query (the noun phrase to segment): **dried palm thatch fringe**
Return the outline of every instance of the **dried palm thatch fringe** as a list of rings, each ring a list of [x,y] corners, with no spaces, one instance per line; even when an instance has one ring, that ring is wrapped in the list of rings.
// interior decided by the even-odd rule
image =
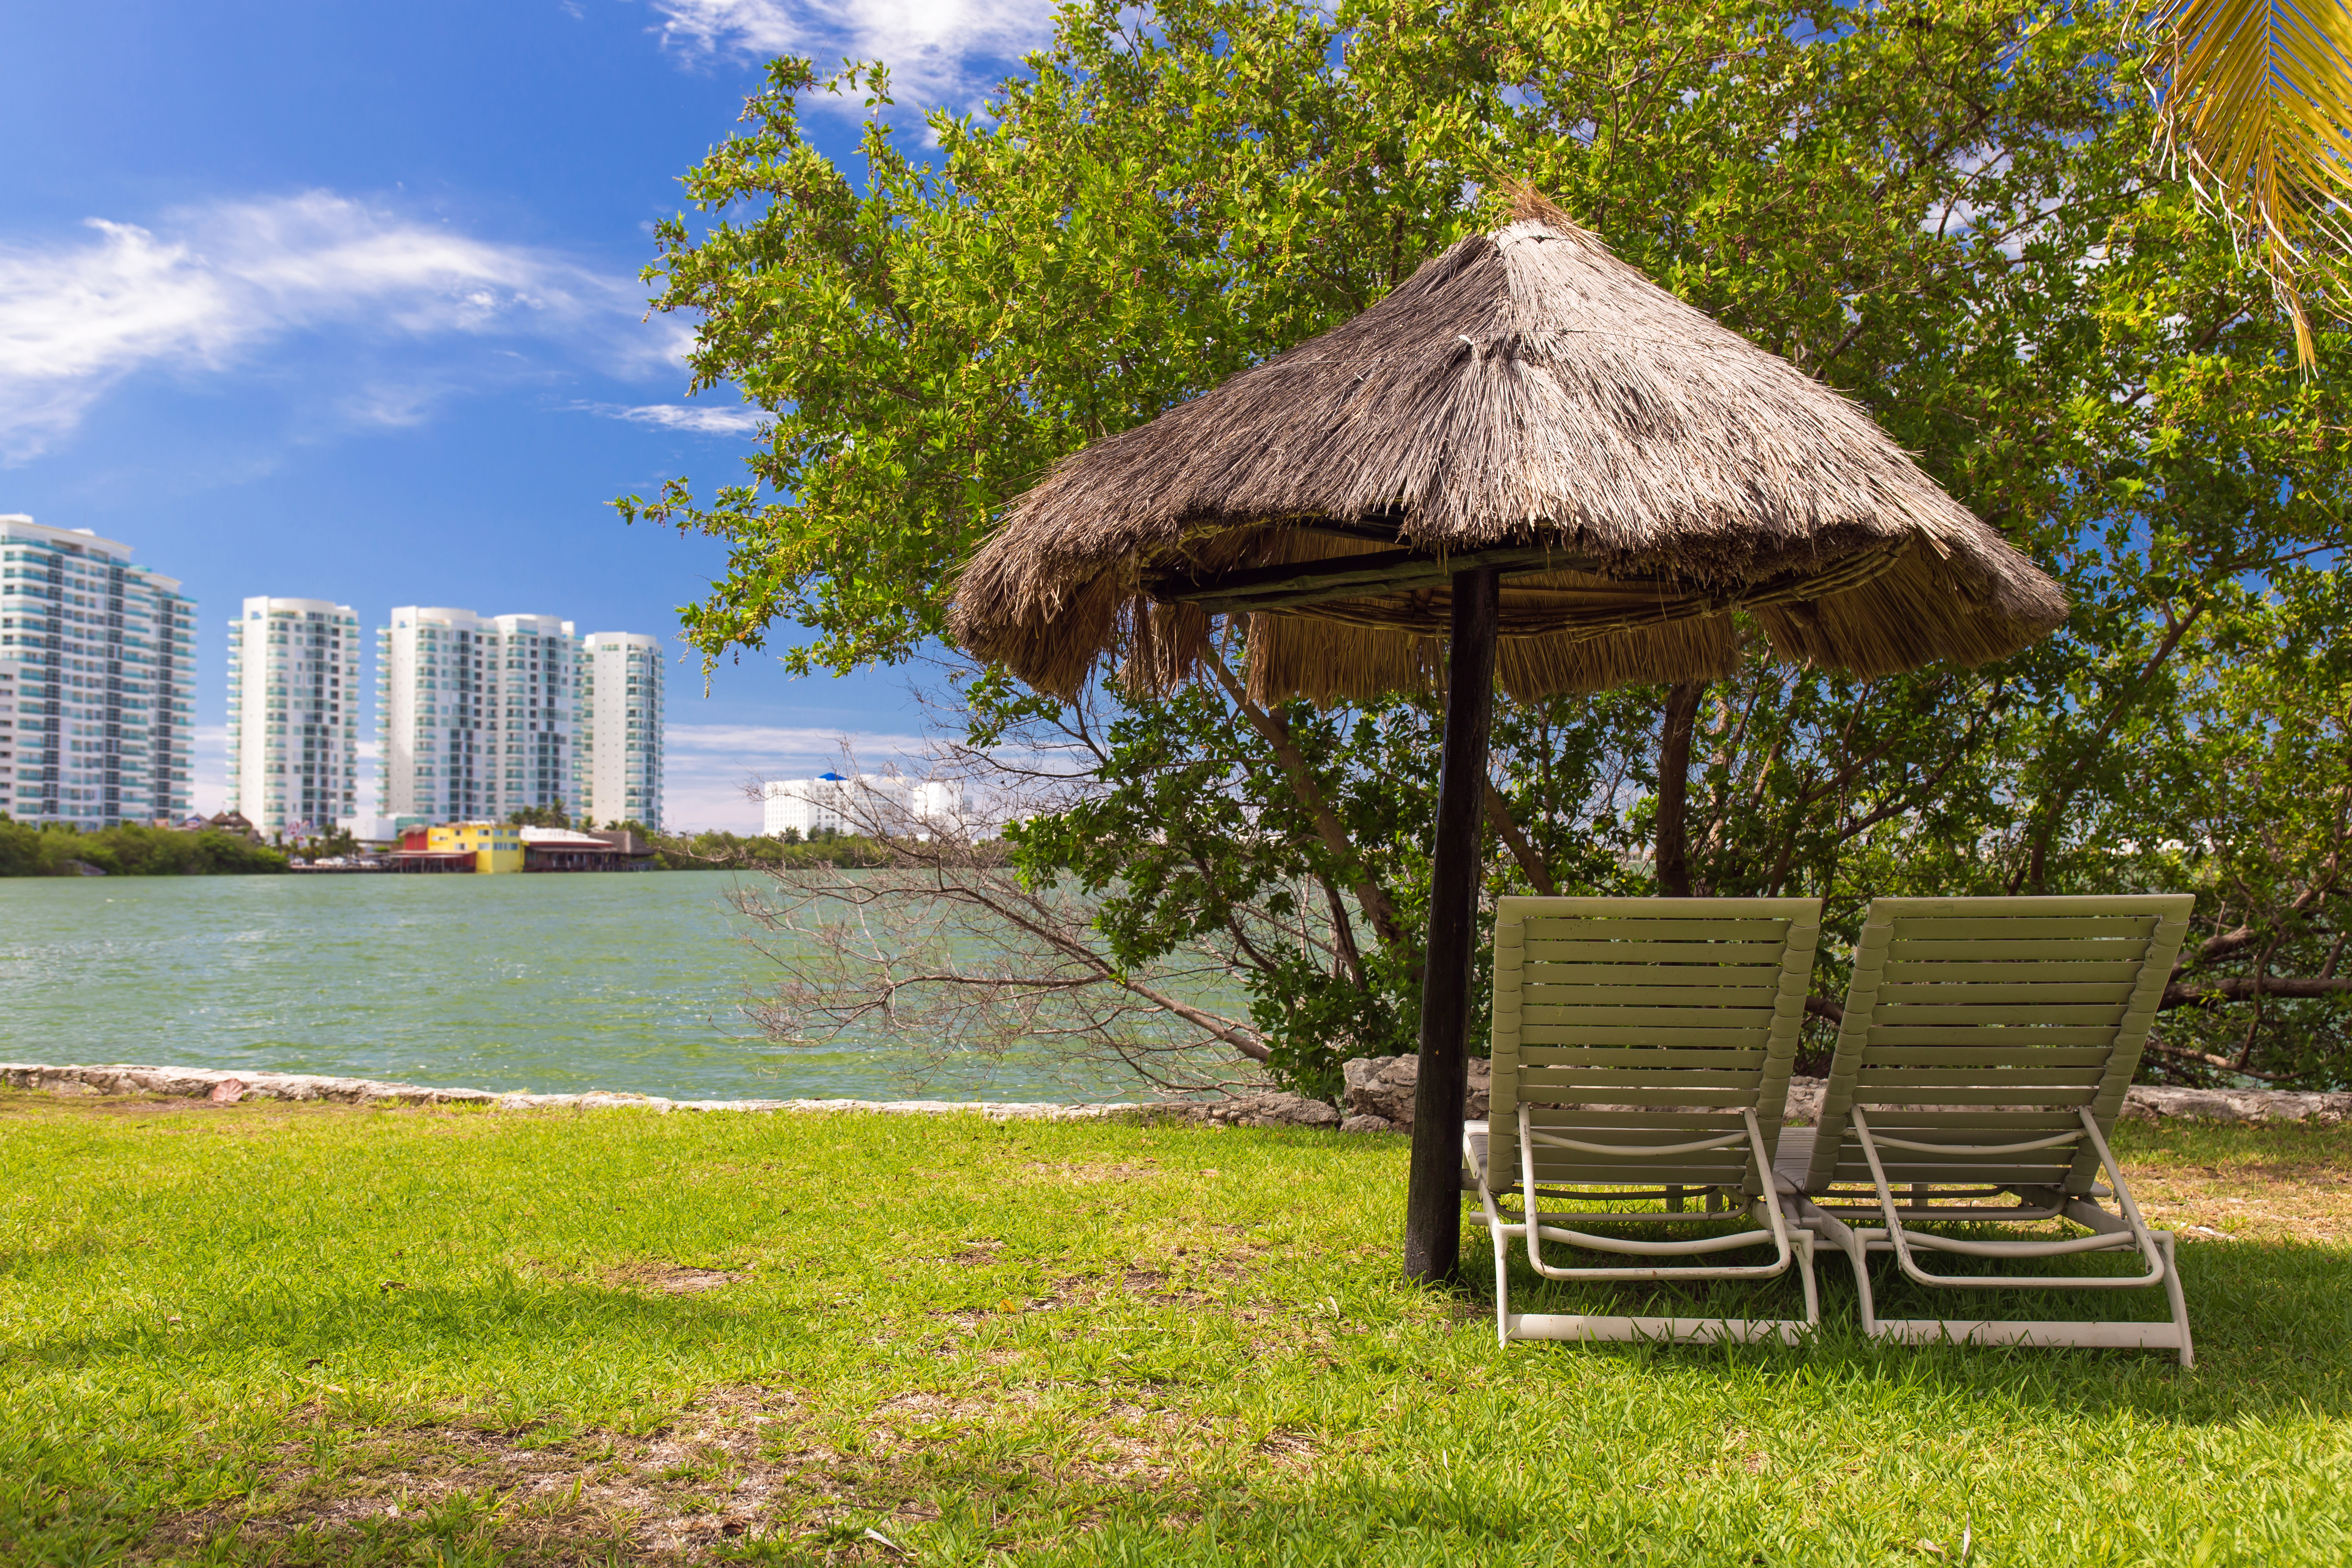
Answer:
[[[1738,656],[1729,611],[1748,610],[1780,656],[1870,675],[1946,658],[1974,664],[2022,647],[2063,620],[2067,605],[2055,584],[1937,487],[1852,403],[1658,288],[1530,191],[1500,231],[1458,242],[1367,312],[1159,417],[1074,454],[1023,498],[960,577],[950,624],[960,643],[1049,693],[1074,695],[1103,652],[1123,650],[1129,682],[1163,690],[1187,676],[1212,627],[1197,605],[1154,602],[1148,590],[1160,575],[1340,558],[1383,546],[1311,530],[1322,522],[1392,524],[1402,544],[1445,555],[1505,545],[1556,545],[1571,569],[1505,578],[1497,679],[1514,697],[1724,675]],[[1262,700],[1297,695],[1325,702],[1436,686],[1450,605],[1443,584],[1256,614],[1249,629],[1250,686]]]

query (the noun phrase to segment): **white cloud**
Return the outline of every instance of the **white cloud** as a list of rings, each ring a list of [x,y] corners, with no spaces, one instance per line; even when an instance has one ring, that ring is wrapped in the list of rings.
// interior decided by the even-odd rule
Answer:
[[[643,286],[541,249],[485,241],[321,191],[298,195],[173,211],[155,228],[92,218],[90,237],[56,245],[0,245],[0,454],[21,461],[71,430],[110,385],[145,367],[207,374],[228,369],[266,344],[304,331],[334,328],[385,339],[542,340],[614,374],[675,374],[689,331],[681,321],[645,323]],[[348,395],[351,416],[370,422],[403,423],[419,416],[415,385]]]
[[[724,51],[808,56],[823,69],[843,58],[880,59],[891,68],[894,98],[909,106],[963,105],[978,96],[989,78],[987,62],[1009,62],[1051,41],[1053,11],[1046,0],[653,0],[666,43],[695,56]]]
[[[736,435],[754,432],[771,417],[764,410],[749,406],[659,405],[631,406],[590,404],[587,410],[606,416],[653,426],[711,435]]]
[[[837,760],[845,742],[864,766],[874,767],[892,757],[912,757],[929,744],[920,735],[845,731],[837,728],[671,723],[664,727],[665,744],[670,752],[719,753],[742,756],[747,763],[777,760],[831,763]]]

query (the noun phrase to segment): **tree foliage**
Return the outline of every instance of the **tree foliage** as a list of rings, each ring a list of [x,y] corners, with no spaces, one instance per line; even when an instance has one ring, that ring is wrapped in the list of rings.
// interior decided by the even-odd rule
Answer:
[[[1491,222],[1501,180],[1528,178],[1659,281],[1863,404],[1935,477],[2063,579],[2076,608],[2060,634],[2001,664],[1864,681],[1764,662],[1706,689],[1636,689],[1502,709],[1497,717],[1488,889],[1823,893],[1838,931],[1877,893],[2195,889],[2200,911],[2150,1070],[2351,1080],[2336,963],[2348,790],[2343,534],[2346,339],[2319,333],[2315,378],[2281,353],[2261,271],[2152,160],[2150,110],[2134,94],[2145,40],[2121,10],[2014,4],[1349,5],[1327,14],[1265,0],[1183,0],[1149,11],[1082,4],[979,117],[930,116],[936,157],[906,147],[888,118],[887,71],[777,61],[747,121],[687,182],[715,226],[661,229],[657,306],[698,312],[697,386],[732,382],[774,416],[742,483],[698,500],[685,479],[624,511],[727,539],[730,571],[685,623],[709,658],[761,648],[779,620],[810,634],[782,654],[795,669],[905,658],[935,635],[954,570],[1003,504],[1058,458],[1363,309],[1443,245]],[[1260,710],[1228,679],[1149,701],[1105,688],[1069,711],[982,672],[963,688],[977,768],[1026,744],[1080,780],[1010,834],[1029,886],[1078,888],[1099,987],[1208,954],[1234,982],[1226,1034],[1293,1083],[1328,1089],[1344,1056],[1404,1047],[1414,1015],[1436,717],[1425,702]],[[806,101],[862,93],[870,110],[854,170],[827,160],[801,130]],[[1818,1012],[1834,1016],[1842,954],[1828,943]]]
[[[110,875],[144,876],[276,873],[287,869],[287,855],[216,828],[192,832],[125,825],[83,833],[64,826],[19,823],[0,814],[0,877],[69,876],[81,874],[76,861]]]

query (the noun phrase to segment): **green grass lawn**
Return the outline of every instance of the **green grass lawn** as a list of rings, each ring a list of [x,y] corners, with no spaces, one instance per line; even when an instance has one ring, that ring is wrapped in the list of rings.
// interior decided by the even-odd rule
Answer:
[[[1859,1342],[1842,1261],[1823,1267],[1825,1334],[1803,1350],[1495,1345],[1483,1235],[1465,1238],[1474,1281],[1456,1296],[1398,1284],[1402,1139],[950,1118],[579,1113],[131,1103],[7,1095],[0,1113],[0,1559],[11,1563],[422,1563],[693,1561],[1148,1563],[2345,1563],[2352,1555],[2352,1131],[2125,1130],[2118,1141],[2161,1224],[2203,1226],[2181,1248],[2200,1364],[2185,1372],[2163,1353],[1874,1347]],[[1793,1284],[1680,1305],[1793,1314]],[[1597,1294],[1528,1290],[1528,1309],[1601,1310]],[[1888,1316],[1950,1314],[1890,1280]]]

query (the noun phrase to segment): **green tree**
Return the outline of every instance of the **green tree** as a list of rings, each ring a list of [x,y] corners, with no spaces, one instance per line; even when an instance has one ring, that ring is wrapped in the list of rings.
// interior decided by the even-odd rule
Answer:
[[[779,619],[812,634],[783,655],[797,668],[905,658],[935,636],[954,569],[1003,504],[1064,453],[1161,410],[1371,303],[1440,247],[1492,221],[1498,179],[1528,177],[1664,285],[1860,401],[1949,489],[2061,575],[2078,607],[2063,632],[2001,666],[1861,681],[1755,662],[1732,681],[1508,707],[1498,715],[1490,890],[1823,891],[1843,928],[1874,893],[2195,886],[2204,927],[2176,981],[2159,1056],[2168,1069],[2347,1079],[2334,944],[2347,739],[2339,647],[2345,340],[2319,333],[2315,379],[2282,356],[2261,269],[2152,160],[2152,114],[2135,90],[2148,39],[2122,10],[2015,5],[1345,5],[1335,14],[1235,1],[1063,10],[1056,41],[973,118],[929,117],[937,159],[910,154],[887,122],[887,73],[776,61],[747,119],[688,179],[714,226],[661,228],[657,307],[698,312],[696,386],[734,382],[773,416],[743,483],[698,501],[685,479],[623,511],[726,539],[731,570],[684,621],[708,658],[762,647]],[[1045,921],[1023,889],[1075,888],[1037,961],[1059,965],[1055,1005],[1103,1006],[1070,1029],[1101,1040],[1160,964],[1226,981],[1194,1033],[1327,1091],[1341,1058],[1408,1043],[1435,744],[1426,703],[1262,709],[1213,676],[1165,701],[1102,689],[1069,712],[982,673],[966,683],[973,769],[1011,742],[1059,752],[1073,767],[1006,832],[1026,883],[989,894],[1002,920]],[[822,156],[799,130],[804,99],[862,92],[875,103],[854,174]],[[1017,973],[957,972],[958,981],[1027,996]],[[1830,942],[1817,1010],[1832,1017],[1841,978]]]

